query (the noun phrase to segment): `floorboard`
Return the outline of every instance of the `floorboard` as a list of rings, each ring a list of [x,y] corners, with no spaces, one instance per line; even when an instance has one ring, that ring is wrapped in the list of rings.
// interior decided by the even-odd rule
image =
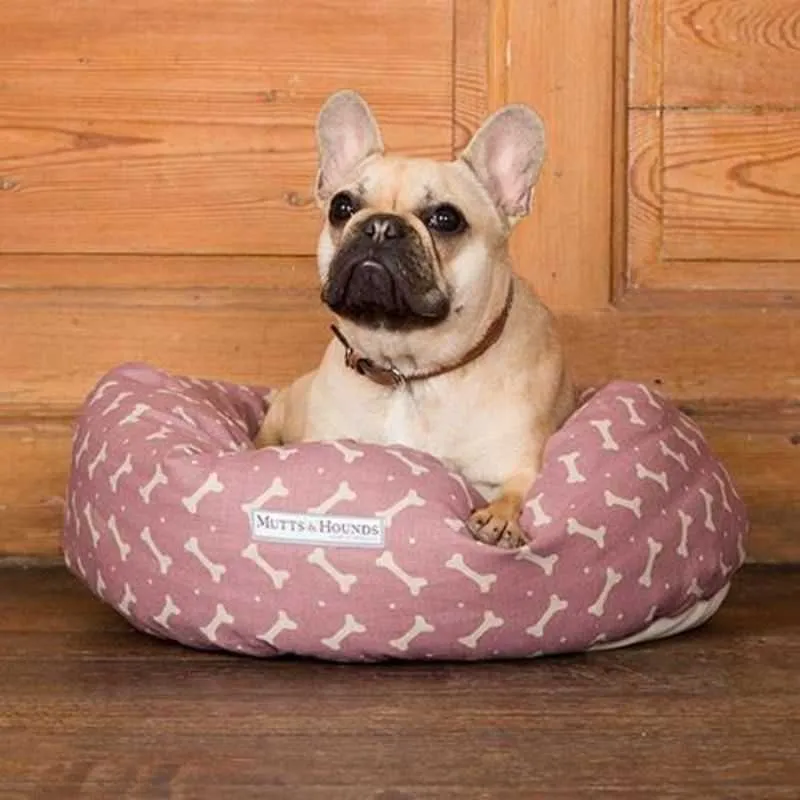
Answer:
[[[525,662],[346,666],[295,660],[270,661],[195,652],[138,634],[60,568],[0,568],[0,798],[258,798],[262,800],[355,800],[571,798],[799,798],[800,778],[800,568],[753,568],[743,570],[721,612],[701,630],[670,640],[619,651]]]

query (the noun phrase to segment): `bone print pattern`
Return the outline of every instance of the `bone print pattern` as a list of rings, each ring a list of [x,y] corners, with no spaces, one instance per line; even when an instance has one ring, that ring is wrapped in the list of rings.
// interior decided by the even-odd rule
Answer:
[[[666,399],[638,384],[619,381],[584,396],[580,410],[549,442],[542,472],[528,494],[521,522],[530,539],[524,548],[507,552],[472,540],[463,523],[481,499],[472,487],[430,455],[395,445],[387,449],[350,441],[304,444],[254,451],[251,441],[263,418],[266,389],[176,377],[144,365],[121,366],[103,378],[87,402],[76,429],[63,544],[67,566],[96,594],[142,631],[199,649],[220,649],[264,657],[293,653],[340,661],[522,657],[610,646],[708,602],[711,615],[743,560],[747,517],[737,490],[700,435]],[[251,535],[250,512],[257,509],[382,519],[387,529],[381,549],[256,541]]]

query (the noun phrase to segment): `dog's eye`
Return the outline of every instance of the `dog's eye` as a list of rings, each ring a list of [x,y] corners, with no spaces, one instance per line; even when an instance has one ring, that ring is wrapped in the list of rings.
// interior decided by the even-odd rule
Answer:
[[[347,192],[339,192],[332,198],[329,209],[329,221],[334,225],[340,225],[344,223],[354,215],[358,209],[357,201]]]
[[[437,233],[450,235],[460,233],[466,228],[467,224],[463,215],[455,206],[448,204],[443,204],[431,210],[424,219],[426,226],[431,230]]]

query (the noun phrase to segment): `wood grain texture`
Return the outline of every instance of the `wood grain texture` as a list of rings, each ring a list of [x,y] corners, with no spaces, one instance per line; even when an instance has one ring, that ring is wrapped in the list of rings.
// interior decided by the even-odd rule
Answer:
[[[664,31],[663,16],[665,0],[620,0],[619,5],[627,1],[628,9],[628,18],[627,23],[629,58],[626,78],[628,103],[630,107],[643,107],[652,108],[661,107],[663,103],[663,71]]]
[[[520,224],[513,237],[513,251],[519,271],[530,280],[544,300],[557,309],[592,309],[606,306],[611,294],[611,226],[614,66],[614,0],[563,0],[559,2],[533,3],[528,0],[509,0],[510,65],[508,75],[508,101],[528,103],[541,113],[547,130],[548,152],[531,217]]]
[[[295,4],[260,5],[244,0],[162,3],[152,0],[118,2],[112,13],[98,0],[63,5],[46,13],[26,0],[7,0],[3,10],[5,44],[0,55],[0,219],[0,250],[7,252],[62,253],[96,252],[313,254],[316,231],[311,196],[314,168],[313,124],[319,106],[329,92],[347,86],[361,90],[385,124],[386,145],[411,153],[449,157],[453,141],[454,65],[454,8],[452,0],[382,0],[346,9],[327,0],[308,0],[299,14]],[[460,98],[478,93],[474,72],[462,58]],[[382,64],[391,64],[391,80]]]
[[[797,260],[800,253],[800,112],[770,113],[755,115],[739,113],[689,113],[669,112],[664,115],[663,168],[663,254],[666,259],[720,259],[736,261],[774,260]]]
[[[800,81],[796,78],[800,72],[800,2],[796,0],[661,0],[664,4],[664,74],[663,101],[668,106],[699,106],[800,107]]]
[[[732,475],[747,504],[752,523],[748,546],[748,559],[761,563],[791,562],[800,564],[800,482],[800,402],[707,403],[691,401],[683,405],[705,432],[711,445]],[[0,451],[5,455],[0,467],[0,557],[50,557],[58,555],[58,544],[63,518],[63,500],[69,462],[71,430],[67,420],[49,419],[4,420],[0,412]]]
[[[492,3],[496,0],[454,0],[453,96],[452,155],[456,154],[464,148],[489,112],[489,96],[493,93],[492,84],[498,77],[491,72],[490,55],[492,28]]]
[[[689,113],[631,110],[628,123],[627,283],[631,288],[682,289],[687,291],[768,290],[790,293],[800,291],[800,272],[797,268],[798,239],[795,217],[800,218],[800,206],[790,178],[800,169],[800,155],[795,128],[800,130],[800,117],[793,115],[761,115],[694,112]]]
[[[796,756],[800,706],[800,625],[796,611],[800,600],[800,580],[797,571],[747,569],[736,578],[729,598],[712,621],[696,632],[635,648],[529,662],[342,666],[290,659],[271,662],[191,651],[141,635],[61,570],[5,570],[0,585],[0,715],[6,721],[0,764],[0,785],[9,797],[157,798],[170,797],[217,800],[222,797],[287,800],[409,800],[613,797],[634,800],[646,797],[760,800],[794,800],[800,775]]]

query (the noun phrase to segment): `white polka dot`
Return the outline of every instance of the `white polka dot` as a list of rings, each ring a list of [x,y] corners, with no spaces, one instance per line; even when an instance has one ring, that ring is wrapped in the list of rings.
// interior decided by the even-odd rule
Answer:
[[[255,600],[256,603],[260,603],[262,600],[261,596],[255,596],[254,600]]]
[[[200,594],[200,590],[197,588],[194,589],[194,594],[197,596],[201,595]]]
[[[637,452],[639,452],[639,447],[637,446],[638,447],[634,447],[634,451]]]
[[[255,465],[253,469],[254,472],[258,472],[260,471],[260,467],[259,465]]]
[[[116,566],[112,566],[111,568],[111,572],[114,573],[116,572]]]
[[[323,608],[326,606],[326,602],[322,600],[319,600],[318,602],[318,606],[322,608]]]
[[[126,511],[126,506],[122,505],[120,509],[122,513]]]
[[[458,605],[458,608],[464,608],[464,605],[466,605],[462,602],[460,602],[456,605]]]
[[[666,582],[664,588],[666,589],[664,590],[669,590],[671,587],[670,583]]]
[[[217,529],[215,525],[212,524],[210,527],[210,532],[214,533]]]
[[[153,585],[153,581],[151,578],[147,580],[148,585],[152,586]]]
[[[456,496],[452,494],[450,496],[451,501],[455,501],[456,500]]]
[[[666,509],[663,509],[662,507],[661,513],[662,515],[666,515]]]
[[[199,463],[197,459],[193,459],[190,463],[194,466],[195,466]]]
[[[583,570],[584,574],[589,574],[590,572],[590,568],[587,566],[585,566]]]
[[[392,603],[388,605],[391,610],[395,610],[396,608],[396,604]]]
[[[492,649],[492,654],[496,656],[500,654],[500,651],[496,649],[494,649],[493,651]]]
[[[532,597],[533,596],[533,592],[532,590],[528,590],[526,593],[526,594],[528,597]]]
[[[611,474],[610,473],[606,473],[605,476],[606,478],[610,478],[611,476]]]
[[[704,561],[704,557],[701,553],[698,558],[699,562],[703,562]]]
[[[624,618],[624,614],[621,612],[617,615],[617,619],[620,620],[621,620]]]
[[[166,521],[164,517],[162,517],[161,516],[160,521],[162,524]]]
[[[412,537],[408,540],[410,545],[412,545],[416,544],[416,539]]]
[[[317,470],[317,474],[321,475],[325,472],[324,468],[320,467]]]
[[[394,475],[388,475],[387,477],[387,481],[392,482],[390,481],[394,481],[395,478]]]
[[[630,544],[631,543],[635,542],[635,537],[631,536],[629,539]]]
[[[559,642],[563,644],[567,642],[567,638],[565,637],[561,637]]]

